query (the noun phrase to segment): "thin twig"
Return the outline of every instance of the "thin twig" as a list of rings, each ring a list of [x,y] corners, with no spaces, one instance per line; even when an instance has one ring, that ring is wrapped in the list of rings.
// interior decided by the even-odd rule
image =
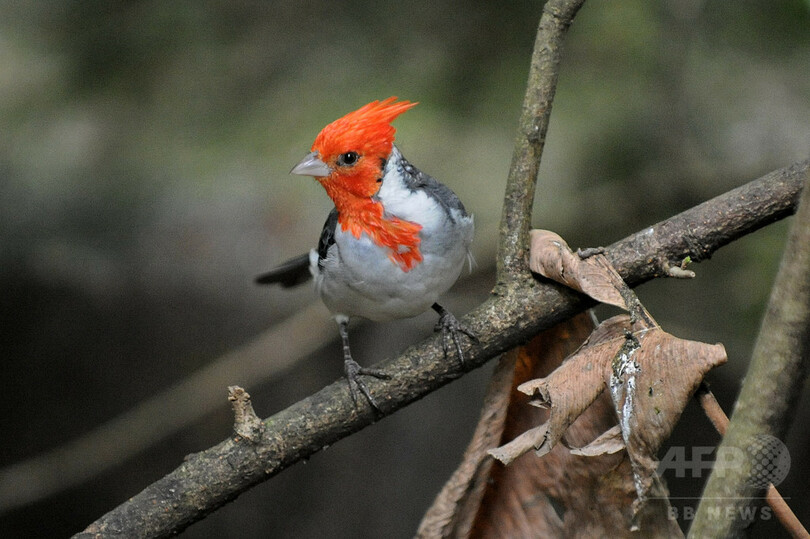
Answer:
[[[769,484],[766,494],[766,501],[773,510],[777,519],[787,532],[794,538],[808,538],[810,535],[773,484]],[[721,436],[725,435],[729,420],[719,403],[705,382],[700,386],[695,395],[708,418]]]
[[[229,386],[228,391],[228,399],[231,403],[234,414],[234,432],[239,436],[252,442],[256,442],[260,441],[264,430],[264,424],[254,411],[249,393],[239,386]]]
[[[810,534],[807,530],[801,523],[773,484],[770,484],[766,492],[766,501],[773,510],[776,517],[780,522],[788,533],[795,539],[805,539],[810,538]]]
[[[724,437],[728,423],[728,417],[705,382],[703,382],[696,391],[695,396],[710,421],[720,435]]]
[[[278,473],[294,463],[373,423],[378,418],[371,409],[356,410],[343,379],[265,420],[265,430],[258,444],[230,438],[212,448],[189,457],[179,468],[160,479],[92,524],[78,537],[90,537],[113,530],[138,530],[143,536],[160,537],[174,534],[236,497],[242,492]],[[735,239],[789,214],[795,206],[810,160],[770,174],[623,240],[605,249],[622,277],[632,286],[656,277],[657,266],[643,263],[650,259],[676,259],[683,248],[683,224],[701,231],[695,237],[706,255]],[[463,322],[477,333],[481,344],[463,347],[466,368],[473,369],[591,305],[580,295],[556,285],[526,279],[508,295],[495,295],[464,318]],[[385,416],[424,396],[464,374],[460,366],[443,358],[440,337],[433,337],[407,349],[396,358],[381,363],[376,366],[392,376],[392,380],[368,380]],[[682,224],[681,229],[671,226],[670,221]],[[629,249],[634,249],[634,257],[625,256]]]

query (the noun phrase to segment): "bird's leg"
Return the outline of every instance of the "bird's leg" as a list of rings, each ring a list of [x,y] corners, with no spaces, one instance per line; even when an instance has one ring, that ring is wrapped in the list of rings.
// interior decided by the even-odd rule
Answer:
[[[442,344],[445,356],[447,356],[451,340],[454,345],[462,367],[465,362],[459,339],[459,334],[464,333],[473,343],[478,343],[479,341],[476,335],[468,328],[459,322],[457,318],[446,309],[437,303],[434,303],[431,308],[438,313],[440,318],[433,331],[442,331]]]
[[[360,375],[367,375],[382,379],[388,379],[391,377],[380,370],[361,367],[351,356],[348,337],[348,318],[342,318],[338,320],[339,332],[342,340],[344,360],[344,369],[348,382],[351,396],[356,408],[357,406],[357,396],[358,388],[363,394],[374,409],[379,412],[381,411],[376,401],[370,393],[365,383],[360,377]]]

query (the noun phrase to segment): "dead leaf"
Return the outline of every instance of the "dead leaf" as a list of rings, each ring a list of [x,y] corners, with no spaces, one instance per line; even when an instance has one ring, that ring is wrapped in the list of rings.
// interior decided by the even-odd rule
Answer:
[[[655,455],[661,444],[667,439],[687,402],[709,370],[727,361],[723,345],[711,345],[676,338],[656,326],[648,327],[643,319],[632,326],[628,315],[620,315],[604,321],[581,348],[548,377],[524,383],[519,389],[534,397],[537,403],[551,408],[548,422],[527,432],[489,453],[507,464],[533,447],[539,456],[547,453],[560,441],[568,427],[604,389],[608,388],[619,420],[619,428],[630,459],[637,499],[643,502],[657,480],[655,473],[657,462]],[[604,453],[595,439],[596,448],[579,450],[578,454]],[[614,434],[606,434],[606,440]]]
[[[482,412],[481,422],[458,470],[447,483],[420,525],[417,537],[551,537],[636,537],[630,531],[633,521],[632,503],[636,498],[630,461],[625,451],[588,458],[575,455],[561,443],[541,459],[528,452],[508,466],[500,465],[486,454],[486,439],[492,439],[499,421],[502,429],[490,448],[548,419],[549,409],[526,405],[527,397],[516,386],[529,379],[548,375],[568,355],[575,351],[593,326],[590,315],[583,314],[538,336],[527,345],[504,355],[494,378],[501,378],[504,368],[515,369],[506,413],[486,407]],[[604,391],[567,429],[564,440],[568,445],[583,446],[617,425],[609,393]],[[680,532],[676,522],[670,518],[665,494],[658,505],[647,504],[637,519],[646,531],[645,537],[676,537]],[[592,343],[609,336],[603,328],[589,337]],[[487,405],[495,404],[488,391]]]
[[[613,536],[675,537],[683,534],[671,514],[667,489],[656,474],[655,452],[669,435],[687,401],[709,369],[726,361],[723,347],[678,339],[662,331],[602,254],[580,259],[558,235],[544,231],[532,231],[531,267],[535,271],[597,299],[629,310],[631,314],[614,317],[599,325],[582,345],[563,362],[559,352],[576,345],[585,335],[568,334],[568,328],[583,329],[584,314],[538,336],[527,345],[504,356],[493,379],[479,426],[460,466],[423,519],[418,537]],[[497,438],[509,442],[487,452],[508,466],[488,464],[484,449]],[[514,368],[512,388],[506,400],[504,372]],[[519,399],[519,391],[530,396],[529,401]]]
[[[625,290],[630,290],[611,266],[604,255],[596,254],[583,259],[571,250],[567,243],[556,233],[545,230],[530,230],[530,255],[529,264],[532,271],[583,293],[598,301],[616,306],[626,310],[630,310],[627,299],[623,294]]]
[[[669,436],[688,401],[694,393],[709,370],[725,363],[727,359],[724,347],[720,344],[711,345],[677,338],[657,327],[638,329],[628,334],[620,352],[614,359],[607,382],[617,412],[622,433],[633,467],[639,501],[643,502],[656,479],[655,472],[658,464],[656,453],[660,446]]]
[[[594,440],[585,446],[580,448],[571,448],[571,454],[591,457],[600,455],[616,453],[625,449],[625,444],[622,435],[621,429],[619,425],[615,425]]]
[[[562,437],[569,426],[605,389],[606,369],[624,338],[616,338],[616,331],[620,336],[623,323],[628,317],[612,317],[598,326],[582,346],[547,378],[531,380],[520,385],[518,390],[532,397],[531,404],[550,408],[551,412],[547,423],[530,429],[503,446],[490,451],[490,455],[507,465],[527,451],[534,449],[539,457],[551,450]]]
[[[548,374],[579,346],[594,326],[591,315],[582,314],[537,336],[527,345],[509,352],[501,358],[489,386],[478,426],[460,464],[423,518],[416,537],[466,537],[471,535],[488,536],[486,530],[494,529],[507,536],[535,535],[559,537],[562,524],[549,501],[538,501],[539,493],[551,486],[557,488],[559,483],[549,469],[549,462],[529,457],[507,468],[498,465],[486,451],[532,426],[545,421],[549,415],[546,410],[526,406],[526,396],[517,390],[517,385],[526,380]],[[591,428],[594,436],[606,421],[612,421],[609,400],[605,400],[603,420]],[[586,425],[587,419],[577,425]]]

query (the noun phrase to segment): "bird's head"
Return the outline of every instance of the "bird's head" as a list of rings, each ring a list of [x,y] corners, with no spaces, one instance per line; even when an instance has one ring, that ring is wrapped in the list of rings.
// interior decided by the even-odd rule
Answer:
[[[407,101],[396,102],[396,96],[380,101],[374,101],[325,126],[316,138],[308,155],[292,169],[291,174],[312,176],[322,184],[339,209],[360,199],[368,199],[378,192],[382,178],[384,165],[390,154],[394,140],[395,130],[391,123],[396,117],[417,104]]]
[[[396,96],[381,101],[374,101],[326,126],[317,136],[309,154],[291,170],[292,174],[312,176],[321,183],[334,203],[338,213],[338,221],[343,231],[348,231],[358,239],[364,232],[377,244],[390,250],[389,258],[404,271],[408,271],[423,260],[419,249],[421,225],[391,216],[386,216],[382,203],[373,198],[379,191],[383,177],[385,164],[391,153],[396,129],[390,124],[395,118],[417,104],[406,101],[396,102]]]

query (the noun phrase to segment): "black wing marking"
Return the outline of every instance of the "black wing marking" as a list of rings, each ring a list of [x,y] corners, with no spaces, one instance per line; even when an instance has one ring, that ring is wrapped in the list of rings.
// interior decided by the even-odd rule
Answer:
[[[408,162],[403,156],[400,162],[402,176],[407,187],[412,190],[423,190],[440,204],[445,211],[450,220],[455,221],[450,210],[456,210],[460,212],[462,216],[467,216],[466,210],[463,204],[456,194],[448,187],[432,177],[418,169]]]
[[[285,288],[292,287],[306,282],[311,276],[309,269],[309,254],[303,254],[289,260],[277,267],[257,277],[254,281],[258,284],[278,284]]]
[[[307,281],[312,277],[309,268],[309,253],[288,260],[282,264],[266,273],[258,276],[254,281],[258,284],[278,284],[285,288],[294,287]],[[337,224],[338,214],[337,210],[333,209],[328,216],[321,233],[318,245],[319,266],[322,266],[323,262],[327,255],[328,249],[335,241],[334,236]]]
[[[335,232],[338,220],[338,212],[336,208],[333,208],[329,214],[322,230],[318,245],[318,263],[319,267],[323,267],[323,262],[327,256],[328,249],[335,243]]]

